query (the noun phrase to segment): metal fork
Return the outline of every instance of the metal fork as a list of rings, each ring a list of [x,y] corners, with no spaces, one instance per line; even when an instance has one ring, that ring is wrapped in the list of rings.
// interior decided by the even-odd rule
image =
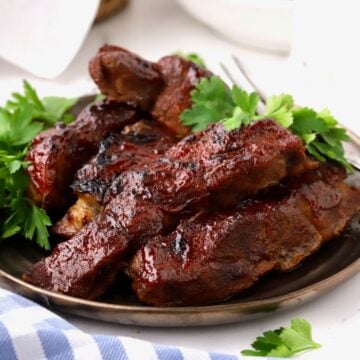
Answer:
[[[225,63],[220,63],[220,67],[232,83],[244,89],[251,91],[255,91],[259,96],[260,102],[259,100],[258,111],[262,112],[264,110],[266,102],[266,96],[262,90],[256,84],[249,75],[246,68],[237,56],[232,55],[232,60],[235,65],[236,69],[243,79],[243,83],[239,82],[239,77],[232,73],[230,69],[223,64]],[[353,132],[347,128],[345,126],[341,125],[346,131],[351,140],[350,142],[344,143],[345,154],[347,159],[356,170],[360,171],[360,138]]]

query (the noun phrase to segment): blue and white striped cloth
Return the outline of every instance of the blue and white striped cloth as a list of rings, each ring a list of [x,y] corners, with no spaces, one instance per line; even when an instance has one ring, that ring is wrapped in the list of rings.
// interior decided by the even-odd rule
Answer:
[[[0,360],[39,360],[43,359],[60,360],[104,360],[239,360],[239,356],[211,353],[178,347],[159,345],[127,337],[99,336],[91,336],[81,331],[50,311],[27,299],[0,288]]]

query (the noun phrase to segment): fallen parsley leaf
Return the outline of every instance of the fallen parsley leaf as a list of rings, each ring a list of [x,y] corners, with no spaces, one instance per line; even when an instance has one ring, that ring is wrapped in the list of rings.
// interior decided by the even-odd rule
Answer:
[[[188,53],[184,53],[184,52],[179,51],[174,54],[194,63],[200,67],[201,68],[205,69],[206,67],[206,65],[203,59],[197,54],[192,52]]]
[[[307,107],[297,107],[292,96],[287,94],[282,94],[269,97],[266,103],[265,112],[257,113],[257,106],[259,102],[259,96],[255,93],[249,93],[235,86],[230,89],[217,75],[210,78],[201,79],[191,94],[192,102],[192,107],[181,114],[180,118],[185,125],[192,127],[193,131],[205,130],[210,123],[222,122],[225,128],[229,131],[262,119],[271,118],[290,130],[302,139],[309,154],[319,161],[323,162],[329,159],[337,162],[346,168],[350,173],[354,170],[345,157],[342,142],[349,141],[346,131],[339,126],[337,121],[327,108],[319,112]]]
[[[275,330],[263,332],[263,335],[256,338],[255,342],[251,343],[254,350],[243,350],[240,354],[247,356],[265,356],[286,358],[287,357],[291,357],[296,354],[307,350],[316,349],[321,346],[312,340],[311,325],[305,320],[297,318],[291,321],[291,326],[286,328],[282,328]]]
[[[36,135],[41,131],[52,126],[59,121],[72,122],[73,116],[67,111],[76,103],[77,99],[69,99],[61,97],[47,97],[41,100],[36,92],[27,81],[23,82],[23,94],[17,93],[12,94],[12,99],[7,102],[5,107],[0,107],[0,210],[1,214],[0,223],[0,235],[3,239],[19,234],[31,240],[35,240],[38,245],[45,249],[50,249],[49,236],[47,228],[51,222],[45,211],[41,209],[26,196],[26,189],[28,184],[27,165],[25,158],[29,144]]]

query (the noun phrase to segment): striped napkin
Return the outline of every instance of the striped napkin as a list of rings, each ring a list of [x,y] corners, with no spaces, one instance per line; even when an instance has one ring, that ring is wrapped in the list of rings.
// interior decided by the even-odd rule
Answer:
[[[139,360],[237,360],[241,357],[231,355],[211,353],[179,347],[154,344],[148,342],[127,337],[118,337],[97,335],[91,336],[79,330],[55,314],[33,302],[13,293],[0,288],[0,360],[39,360],[43,359],[60,360]]]

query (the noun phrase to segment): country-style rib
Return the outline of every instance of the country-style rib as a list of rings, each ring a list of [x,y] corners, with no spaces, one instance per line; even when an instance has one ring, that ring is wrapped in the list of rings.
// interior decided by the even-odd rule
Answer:
[[[72,124],[68,125],[60,124],[53,128],[39,134],[33,141],[25,159],[30,163],[28,170],[30,180],[29,193],[31,198],[42,207],[48,209],[64,207],[71,198],[71,192],[69,188],[75,173],[81,166],[85,162],[97,152],[102,140],[111,133],[122,130],[125,126],[136,121],[136,111],[118,103],[106,101],[102,103],[90,105],[83,110]]]
[[[201,68],[187,60],[175,55],[163,57],[156,63],[150,62],[126,50],[115,46],[105,45],[99,51],[91,60],[89,66],[90,74],[102,93],[106,95],[111,99],[122,102],[126,102],[145,111],[149,111],[155,120],[161,123],[180,136],[184,136],[191,132],[189,128],[182,124],[179,117],[184,110],[191,107],[192,103],[190,94],[200,79],[213,75],[210,71]]]
[[[155,238],[144,246],[134,257],[130,269],[130,274],[133,280],[133,288],[140,300],[151,305],[162,306],[195,305],[211,303],[223,300],[251,286],[263,275],[273,270],[287,271],[296,267],[307,257],[317,250],[323,243],[339,234],[356,211],[360,209],[360,191],[350,187],[341,181],[346,175],[343,170],[325,164],[320,170],[309,173],[295,184],[289,185],[276,196],[271,194],[264,198],[242,203],[239,209],[228,212],[218,212],[211,214],[199,214],[190,219],[182,221],[175,231],[168,236]]]
[[[65,215],[52,229],[53,232],[64,237],[72,237],[96,215],[100,211],[105,193],[116,177],[125,171],[141,167],[145,163],[151,162],[160,157],[175,143],[175,138],[156,123],[144,120],[128,126],[120,133],[111,135],[103,141],[97,154],[76,173],[74,182],[70,186],[78,197],[77,202],[69,209]]]
[[[105,45],[99,49],[98,54],[89,61],[89,70],[90,74],[102,93],[110,99],[131,104],[144,110],[148,110],[154,102],[164,84],[163,79],[157,64],[145,60],[135,54],[117,46]]]
[[[177,215],[185,209],[202,203],[211,197],[223,206],[229,205],[229,198],[239,198],[252,194],[277,183],[288,176],[296,176],[318,165],[306,156],[300,139],[271,120],[263,120],[244,128],[227,132],[221,124],[213,125],[203,132],[186,138],[167,152],[168,156],[148,164],[142,168],[126,172],[119,176],[106,197],[107,205],[97,216],[71,239],[56,246],[52,254],[35,265],[25,276],[26,280],[47,289],[85,298],[95,298],[101,295],[116,278],[120,270],[145,239],[171,230],[176,223]],[[191,155],[187,152],[190,143],[194,151]]]

